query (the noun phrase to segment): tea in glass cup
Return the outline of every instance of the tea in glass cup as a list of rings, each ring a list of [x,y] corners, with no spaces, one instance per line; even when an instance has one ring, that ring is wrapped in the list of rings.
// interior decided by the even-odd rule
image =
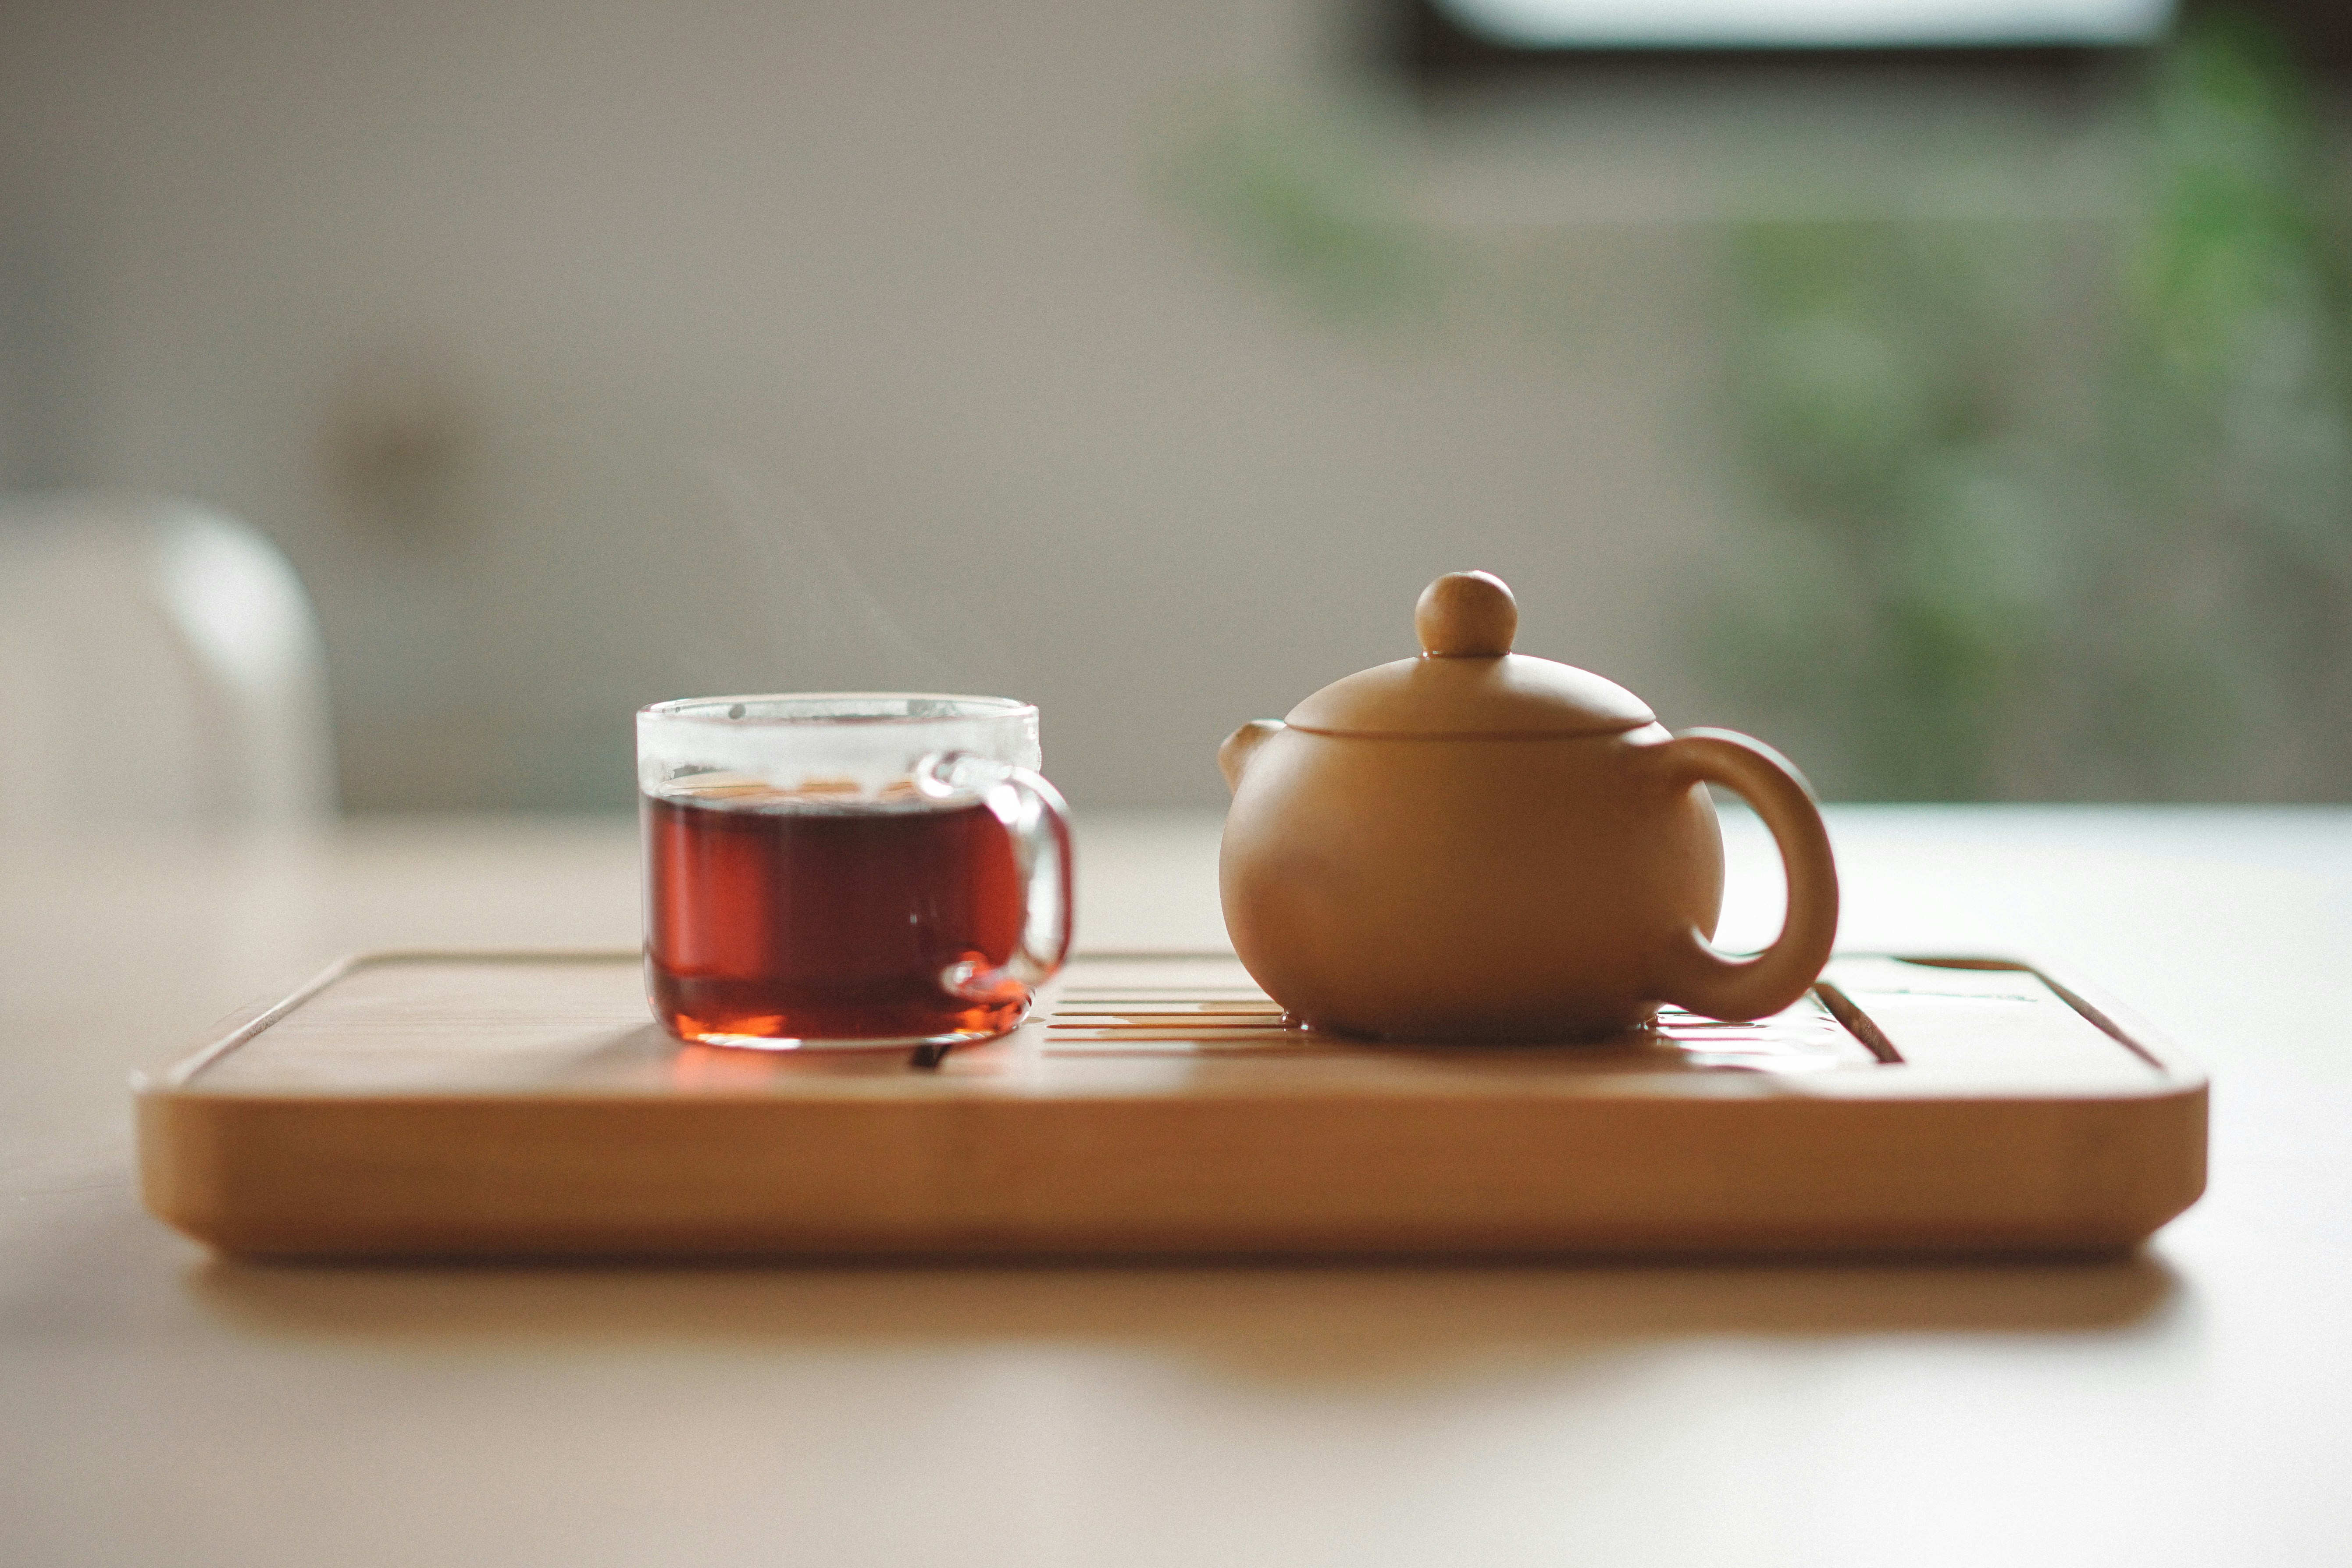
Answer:
[[[649,1001],[658,1020],[681,1041],[782,1050],[956,1045],[1016,1028],[1068,950],[1072,918],[1071,849],[1066,805],[1040,773],[1036,708],[1007,699],[923,694],[846,693],[723,697],[660,703],[639,711],[637,725]]]

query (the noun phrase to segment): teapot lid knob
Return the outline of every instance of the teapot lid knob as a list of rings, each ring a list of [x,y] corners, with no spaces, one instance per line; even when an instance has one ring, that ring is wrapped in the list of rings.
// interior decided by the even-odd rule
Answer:
[[[1482,571],[1449,574],[1434,580],[1422,594],[1415,608],[1415,627],[1425,656],[1443,658],[1498,658],[1510,652],[1517,624],[1517,604],[1508,586],[1494,574]]]

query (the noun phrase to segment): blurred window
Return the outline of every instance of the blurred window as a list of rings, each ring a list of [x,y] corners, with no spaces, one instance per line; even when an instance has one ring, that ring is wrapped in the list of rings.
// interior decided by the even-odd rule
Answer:
[[[2156,41],[2168,29],[2175,7],[2172,0],[1435,0],[1442,11],[1473,34],[1498,46],[1539,48],[1803,48],[2134,45]]]
[[[2157,45],[2208,12],[2249,19],[2281,40],[2307,70],[2339,79],[2352,76],[2352,5],[2344,0],[1374,0],[1379,39],[1411,77],[1428,88],[1497,80],[1587,80],[1629,73],[1671,80],[1717,80],[1798,71],[1811,82],[1834,74],[1881,79],[1889,72],[2040,77],[2063,82]]]

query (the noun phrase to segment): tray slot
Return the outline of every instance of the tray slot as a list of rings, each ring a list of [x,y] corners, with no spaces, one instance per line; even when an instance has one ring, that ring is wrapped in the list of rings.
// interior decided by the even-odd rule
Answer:
[[[2111,1080],[2116,1073],[2163,1072],[2160,1063],[2074,996],[2065,994],[2032,966],[2000,960],[1844,956],[1832,961],[1824,989],[1832,989],[1874,1026],[1910,1068],[2043,1083]]]
[[[1407,1043],[1369,1043],[1327,1036],[1286,1024],[1276,1005],[1261,992],[1246,997],[1222,986],[1216,1000],[1181,1003],[1165,999],[1171,989],[1093,985],[1066,990],[1061,1004],[1045,1022],[1045,1055],[1049,1058],[1211,1057],[1224,1062],[1432,1049],[1453,1056],[1481,1049],[1531,1064],[1538,1060],[1578,1073],[1810,1073],[1876,1065],[1886,1059],[1822,1000],[1807,998],[1773,1018],[1755,1021],[1715,1021],[1673,1007],[1662,1009],[1654,1026],[1612,1039],[1548,1045],[1418,1047]]]
[[[1813,987],[1813,993],[1845,1028],[1858,1039],[1881,1065],[1900,1065],[1904,1058],[1874,1021],[1859,1008],[1834,984],[1823,981]]]

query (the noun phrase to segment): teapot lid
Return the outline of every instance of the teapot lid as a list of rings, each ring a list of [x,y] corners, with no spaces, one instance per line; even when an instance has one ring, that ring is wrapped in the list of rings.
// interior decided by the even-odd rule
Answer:
[[[1510,652],[1518,616],[1508,586],[1489,573],[1475,571],[1438,577],[1422,595],[1414,612],[1423,655],[1378,666],[1335,681],[1300,701],[1286,719],[1289,727],[1328,734],[1371,737],[1396,736],[1526,737],[1616,733],[1655,722],[1654,713],[1633,693],[1602,677],[1565,664]]]

